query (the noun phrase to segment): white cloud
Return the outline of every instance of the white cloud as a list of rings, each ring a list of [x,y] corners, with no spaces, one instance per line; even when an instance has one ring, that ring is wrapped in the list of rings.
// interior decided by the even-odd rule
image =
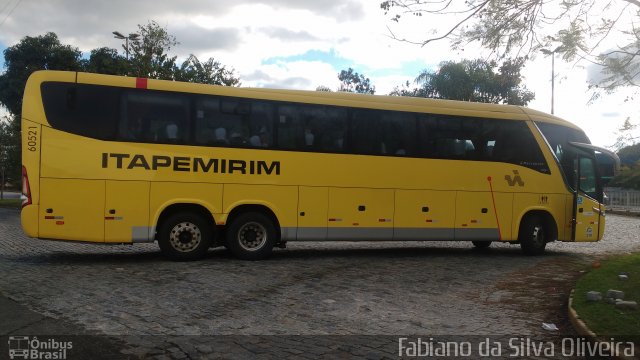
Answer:
[[[260,66],[252,72],[243,76],[243,84],[248,86],[261,87],[283,88],[309,90],[314,90],[321,85],[327,86],[333,89],[337,88],[338,82],[336,75],[337,71],[332,65],[323,62],[311,61],[296,61],[294,62],[278,62],[274,64],[264,65]]]
[[[0,29],[0,45],[11,46],[25,36],[41,35],[49,31],[56,32],[63,43],[75,46],[86,52],[97,47],[107,46],[121,50],[122,41],[113,38],[112,31],[127,33],[135,32],[138,25],[155,19],[182,43],[171,51],[182,60],[192,53],[205,61],[209,56],[237,70],[245,86],[260,86],[313,89],[322,84],[333,89],[338,87],[337,72],[350,66],[371,79],[379,94],[385,94],[408,80],[412,81],[420,69],[436,66],[440,61],[482,57],[488,55],[474,45],[454,52],[446,41],[434,42],[424,47],[391,40],[387,25],[398,35],[421,39],[430,35],[429,28],[446,28],[446,23],[406,15],[398,25],[390,21],[380,8],[378,0],[215,0],[183,0],[179,2],[144,0],[114,0],[110,1],[62,0],[35,1],[22,1]],[[557,59],[556,64],[558,79],[556,86],[556,114],[583,127],[595,144],[606,145],[613,143],[615,131],[629,114],[637,117],[637,110],[618,93],[588,106],[587,74],[594,78],[594,69],[568,65]],[[540,56],[525,67],[526,86],[537,94],[530,106],[548,112],[550,108],[550,58]],[[312,59],[302,56],[313,51],[328,54],[340,59],[339,65],[329,59]],[[616,44],[605,44],[609,49]]]

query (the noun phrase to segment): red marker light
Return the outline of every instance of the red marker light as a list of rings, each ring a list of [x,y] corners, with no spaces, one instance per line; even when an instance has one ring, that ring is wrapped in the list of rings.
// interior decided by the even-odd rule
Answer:
[[[144,78],[136,78],[136,88],[141,89],[147,89],[148,83],[148,79]]]

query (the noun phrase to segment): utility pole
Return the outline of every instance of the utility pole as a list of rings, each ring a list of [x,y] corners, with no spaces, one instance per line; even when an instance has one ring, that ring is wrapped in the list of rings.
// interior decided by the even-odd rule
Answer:
[[[542,49],[540,50],[543,54],[552,56],[551,57],[552,62],[551,73],[551,114],[554,114],[554,101],[555,95],[554,97],[555,87],[555,53],[564,49],[563,45],[561,45],[552,50]]]

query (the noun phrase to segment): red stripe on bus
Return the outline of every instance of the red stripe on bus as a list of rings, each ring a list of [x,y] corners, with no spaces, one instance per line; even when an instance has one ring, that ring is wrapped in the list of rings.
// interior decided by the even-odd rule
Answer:
[[[487,179],[490,189],[494,211],[497,227],[499,235],[499,240],[502,241],[502,236],[497,209],[495,200],[494,193],[492,186],[492,177],[488,175]]]
[[[147,89],[148,83],[148,79],[144,78],[136,78],[136,88],[143,89]]]

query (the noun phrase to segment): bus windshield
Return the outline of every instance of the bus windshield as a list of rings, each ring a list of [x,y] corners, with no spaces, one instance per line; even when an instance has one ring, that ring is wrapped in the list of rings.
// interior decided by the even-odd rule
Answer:
[[[549,144],[553,153],[556,157],[564,174],[567,184],[571,189],[575,191],[576,185],[576,175],[579,166],[581,175],[579,187],[580,191],[595,199],[600,199],[595,160],[595,156],[592,150],[589,156],[580,156],[578,161],[578,155],[582,154],[584,150],[579,153],[574,147],[568,144],[572,142],[591,144],[586,135],[582,131],[564,126],[546,123],[538,122],[536,124]]]

